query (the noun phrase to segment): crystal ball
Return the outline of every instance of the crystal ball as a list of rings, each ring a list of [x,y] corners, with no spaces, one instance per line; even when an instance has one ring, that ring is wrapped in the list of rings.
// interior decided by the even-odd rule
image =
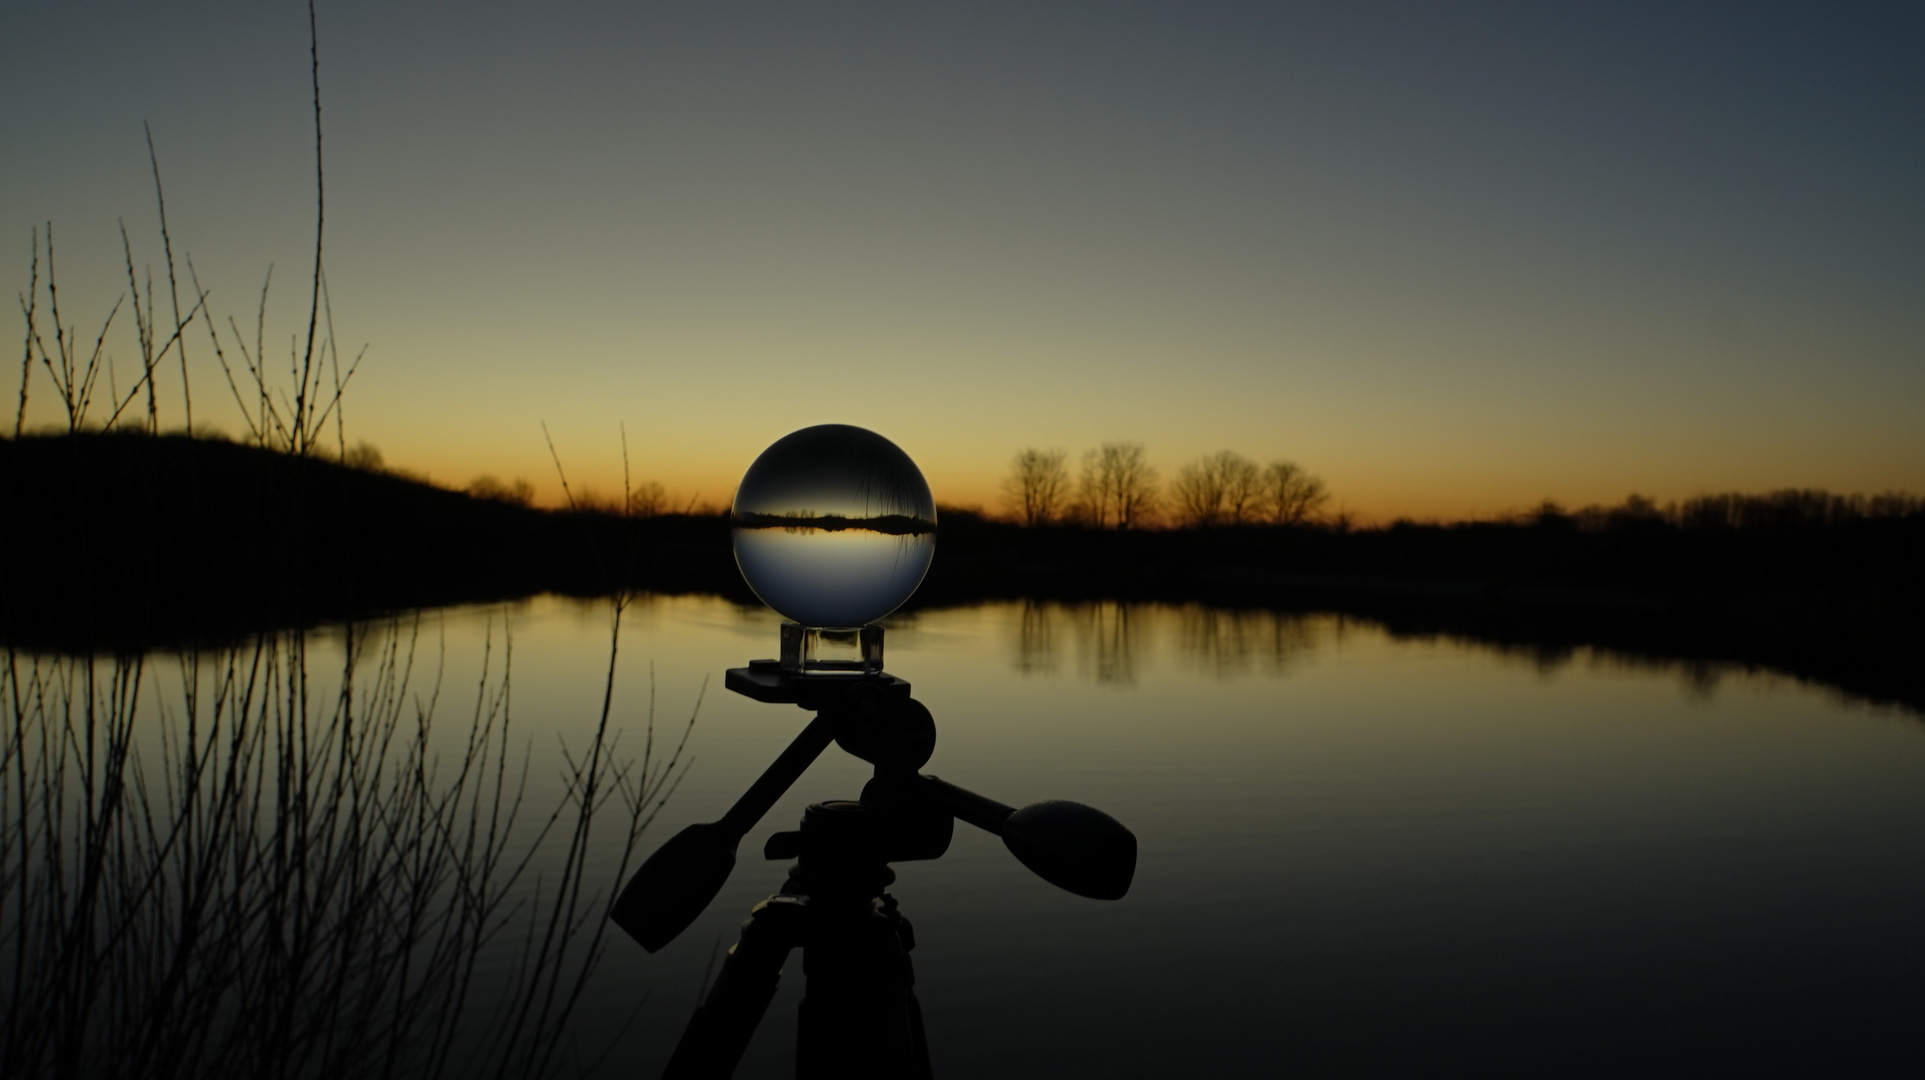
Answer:
[[[751,465],[737,488],[731,514],[733,548],[739,570],[754,593],[779,614],[805,627],[854,628],[879,620],[904,603],[923,580],[935,552],[936,513],[930,489],[916,464],[894,443],[871,431],[850,425],[824,424],[798,430],[774,442]]]

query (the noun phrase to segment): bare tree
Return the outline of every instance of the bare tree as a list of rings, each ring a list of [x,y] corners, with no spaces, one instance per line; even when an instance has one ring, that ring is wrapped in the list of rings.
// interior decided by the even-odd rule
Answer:
[[[1256,464],[1235,451],[1225,450],[1198,459],[1180,469],[1172,485],[1180,521],[1194,527],[1207,527],[1220,524],[1240,524],[1254,515],[1263,493],[1262,472]]]
[[[1309,474],[1293,462],[1279,460],[1271,463],[1263,472],[1262,501],[1266,504],[1272,522],[1281,525],[1302,524],[1316,518],[1330,498],[1323,480]]]
[[[1082,462],[1076,490],[1073,513],[1077,520],[1084,525],[1099,528],[1109,527],[1112,515],[1105,485],[1102,480],[1096,450],[1086,450],[1082,456]]]
[[[666,489],[659,481],[647,481],[629,489],[627,497],[626,516],[638,518],[651,518],[668,512],[669,504]]]
[[[1051,524],[1063,514],[1070,492],[1070,483],[1066,465],[1067,451],[1028,448],[1019,452],[1012,461],[1011,471],[1002,488],[1015,505],[1025,525],[1032,528]]]
[[[342,454],[340,462],[348,467],[370,472],[384,472],[384,459],[378,448],[366,440],[362,440]]]
[[[1261,467],[1251,460],[1231,451],[1224,451],[1218,455],[1224,493],[1224,513],[1230,524],[1242,524],[1257,518],[1261,504],[1264,490]]]
[[[510,483],[505,483],[490,475],[482,475],[473,480],[465,489],[466,493],[475,498],[525,507],[532,505],[534,493],[532,487],[525,479],[517,478]]]
[[[1136,442],[1111,442],[1085,453],[1078,494],[1081,514],[1095,527],[1124,530],[1142,527],[1155,511],[1158,495],[1158,472],[1147,462],[1143,444]]]
[[[1172,490],[1175,511],[1180,522],[1191,527],[1207,527],[1216,524],[1222,516],[1223,492],[1221,480],[1212,457],[1207,456],[1180,467],[1173,481]]]

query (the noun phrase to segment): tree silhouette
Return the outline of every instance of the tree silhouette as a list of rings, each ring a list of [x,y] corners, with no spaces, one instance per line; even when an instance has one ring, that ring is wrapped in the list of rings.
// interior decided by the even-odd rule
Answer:
[[[644,518],[656,517],[670,510],[666,489],[659,481],[647,481],[628,490],[625,509],[626,516]]]
[[[1285,525],[1302,524],[1315,519],[1330,499],[1323,480],[1309,474],[1293,462],[1278,459],[1263,470],[1261,500],[1274,524]]]
[[[1099,449],[1085,452],[1078,492],[1079,509],[1086,522],[1099,528],[1132,529],[1146,525],[1155,511],[1158,494],[1158,472],[1147,462],[1143,443],[1124,441],[1104,443]]]
[[[1255,515],[1265,492],[1260,467],[1235,451],[1225,450],[1198,459],[1179,470],[1172,487],[1178,517],[1182,523],[1195,527],[1206,527],[1222,524],[1241,524]]]
[[[466,487],[466,493],[476,498],[525,507],[532,506],[534,495],[533,487],[525,479],[517,478],[510,483],[504,483],[491,475],[483,475],[475,479]]]
[[[1255,462],[1229,451],[1219,454],[1224,486],[1225,511],[1231,524],[1242,524],[1259,516],[1264,490],[1261,469]]]
[[[1063,514],[1070,494],[1070,481],[1066,466],[1067,452],[1062,450],[1042,450],[1028,448],[1019,452],[1012,461],[1011,471],[1002,486],[1015,505],[1025,525],[1032,528],[1051,524]]]
[[[1205,527],[1216,524],[1221,517],[1223,497],[1221,481],[1211,457],[1206,456],[1179,469],[1172,483],[1172,492],[1175,511],[1181,523],[1194,527]]]

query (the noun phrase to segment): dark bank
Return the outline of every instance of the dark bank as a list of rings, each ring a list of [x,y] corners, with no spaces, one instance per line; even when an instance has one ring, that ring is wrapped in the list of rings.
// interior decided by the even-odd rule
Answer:
[[[1925,599],[1925,510],[1911,501],[1874,509],[1809,492],[1803,497],[1701,503],[1695,516],[1675,521],[1633,506],[1590,521],[1548,509],[1520,521],[1346,529],[1252,526],[1158,531],[1020,527],[959,509],[942,511],[938,558],[912,606],[930,608],[1004,599],[1157,601],[1351,614],[1379,621],[1396,636],[1449,635],[1560,654],[1585,645],[1656,659],[1733,663],[1779,671],[1871,699],[1925,709],[1925,676],[1915,662],[1925,642],[1917,616]],[[17,646],[70,651],[122,651],[231,640],[260,629],[301,626],[414,608],[555,593],[590,597],[623,589],[710,594],[754,604],[732,561],[726,517],[669,513],[645,517],[535,509],[375,471],[212,440],[110,433],[0,439],[0,557],[10,569],[0,584],[0,637]]]

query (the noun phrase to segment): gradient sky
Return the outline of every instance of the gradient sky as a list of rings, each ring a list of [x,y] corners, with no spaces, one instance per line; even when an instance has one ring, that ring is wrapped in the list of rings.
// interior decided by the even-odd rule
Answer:
[[[328,166],[327,265],[341,338],[371,349],[348,399],[348,434],[441,481],[523,476],[552,496],[544,420],[572,474],[607,491],[618,483],[622,423],[636,476],[719,501],[762,447],[797,426],[847,421],[888,434],[921,463],[940,502],[998,504],[997,481],[1015,450],[1140,439],[1163,472],[1217,448],[1299,460],[1364,517],[1488,515],[1553,497],[1572,503],[1792,485],[1925,492],[1925,11],[1916,4],[771,5],[322,3],[319,12]],[[25,290],[30,228],[52,219],[60,242],[64,315],[90,338],[124,284],[116,218],[125,217],[140,260],[160,264],[142,120],[154,125],[176,251],[191,252],[217,313],[250,325],[264,269],[276,265],[269,340],[303,327],[313,224],[306,9],[296,4],[16,3],[0,12],[10,60],[0,70],[0,269]],[[202,335],[192,341],[198,416],[240,430]],[[8,304],[0,339],[19,342],[22,316]]]

